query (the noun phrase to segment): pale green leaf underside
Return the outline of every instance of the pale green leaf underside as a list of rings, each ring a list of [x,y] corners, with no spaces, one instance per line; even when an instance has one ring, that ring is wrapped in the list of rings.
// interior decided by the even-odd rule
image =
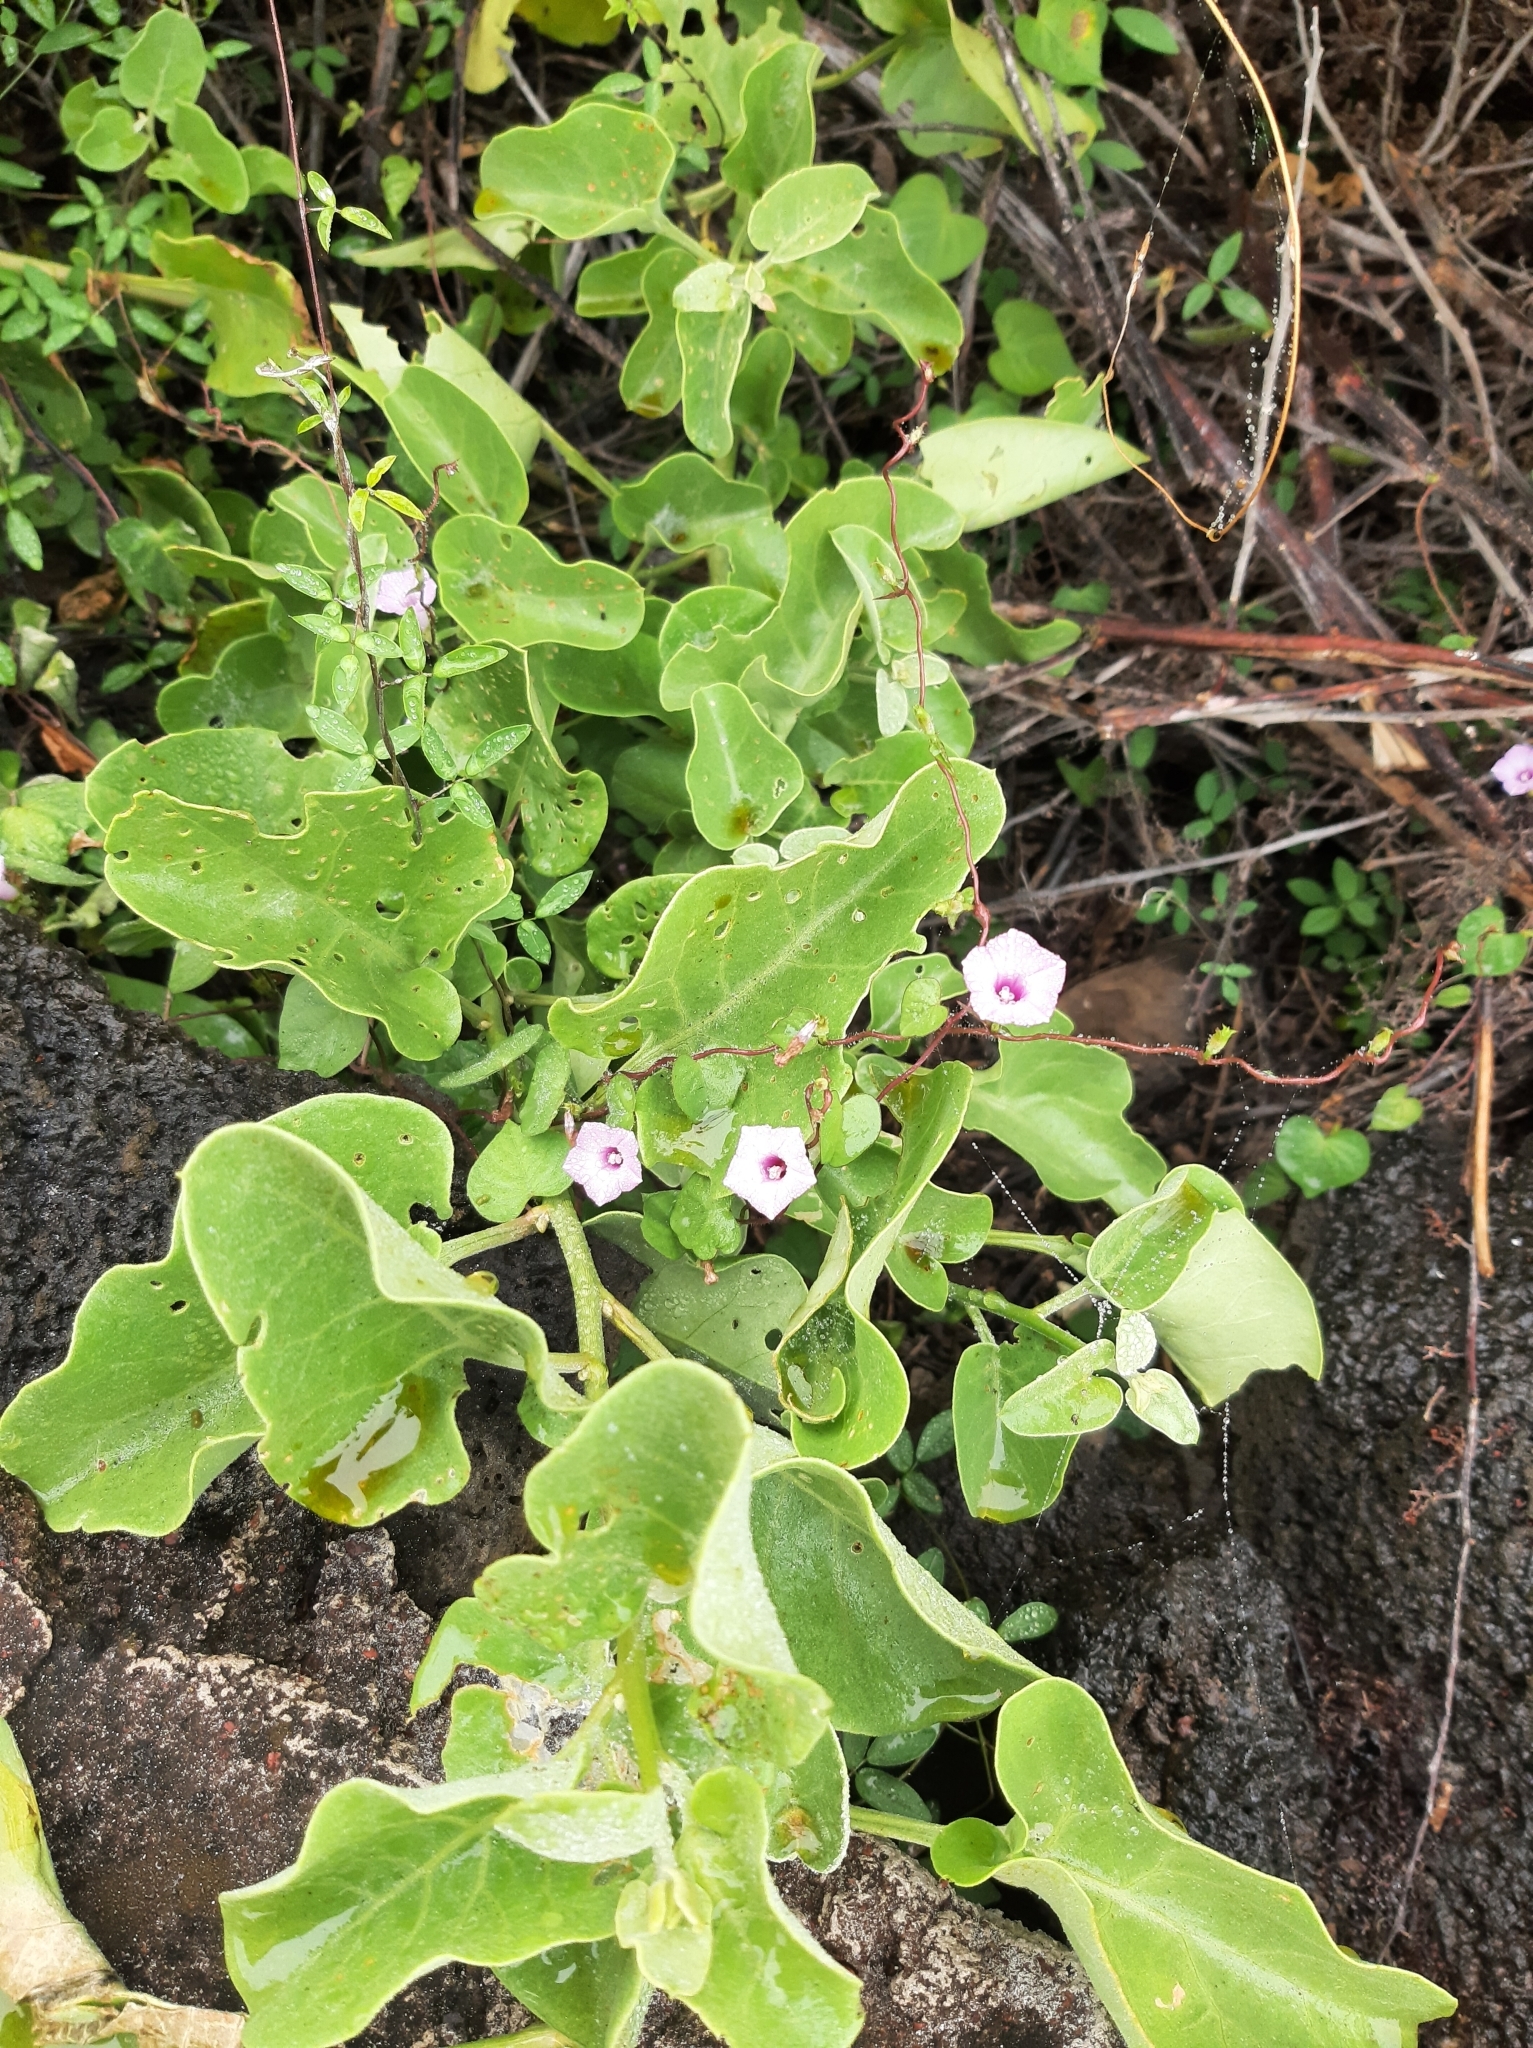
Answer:
[[[1096,429],[1062,421],[1030,417],[969,419],[929,435],[922,444],[922,481],[951,505],[961,518],[964,531],[984,530],[1125,473],[1144,458],[1134,449]]]

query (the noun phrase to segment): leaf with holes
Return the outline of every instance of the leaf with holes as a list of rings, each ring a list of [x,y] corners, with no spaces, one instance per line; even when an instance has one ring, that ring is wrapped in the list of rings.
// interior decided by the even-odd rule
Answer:
[[[334,755],[318,751],[301,760],[290,754],[274,731],[255,727],[186,730],[151,742],[127,741],[103,758],[85,781],[85,799],[92,818],[103,832],[145,791],[156,791],[195,804],[248,814],[263,834],[275,835],[303,830],[305,793],[335,789],[337,776],[345,772]]]
[[[767,832],[803,787],[805,772],[796,754],[772,733],[736,685],[720,684],[697,690],[690,701],[696,739],[687,766],[687,788],[697,829],[710,844],[727,851]]]
[[[179,1528],[199,1494],[261,1434],[261,1419],[243,1392],[236,1370],[235,1349],[206,1300],[186,1247],[184,1223],[178,1210],[169,1254],[157,1264],[113,1267],[94,1284],[77,1313],[69,1351],[59,1367],[26,1386],[0,1418],[0,1464],[34,1491],[51,1529],[123,1529],[148,1538]]]
[[[381,1019],[404,1057],[430,1061],[454,1043],[462,1023],[459,999],[445,971],[467,926],[505,896],[512,875],[491,834],[429,805],[422,811],[422,843],[415,845],[410,809],[402,792],[390,786],[351,794],[305,793],[304,831],[278,837],[262,835],[249,815],[194,806],[155,792],[142,793],[107,832],[107,869],[114,891],[133,911],[177,937],[208,946],[223,966],[301,971],[339,1008]]]
[[[682,1262],[667,1262],[642,1283],[634,1304],[636,1315],[656,1334],[684,1355],[698,1355],[759,1386],[777,1388],[772,1353],[804,1301],[807,1288],[797,1269],[785,1259],[767,1253],[721,1265],[711,1283],[697,1266]]]

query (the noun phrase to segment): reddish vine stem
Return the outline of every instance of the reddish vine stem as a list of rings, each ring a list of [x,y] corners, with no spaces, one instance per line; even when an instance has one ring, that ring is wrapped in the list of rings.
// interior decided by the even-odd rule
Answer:
[[[921,1056],[889,1086],[897,1086],[907,1073],[924,1064],[949,1035],[991,1037],[1000,1042],[1065,1042],[1142,1056],[1190,1058],[1206,1069],[1235,1068],[1263,1086],[1309,1088],[1329,1085],[1356,1066],[1379,1067],[1392,1056],[1393,1042],[1424,1027],[1447,963],[1446,952],[1437,950],[1433,972],[1413,1017],[1391,1034],[1392,1043],[1378,1053],[1359,1047],[1322,1074],[1283,1075],[1258,1067],[1234,1054],[1211,1054],[1204,1048],[1188,1045],[1150,1045],[1108,1037],[1049,1031],[1003,1033],[984,1023],[965,1024],[962,1019],[969,1011],[967,1005],[951,1015],[932,1037]],[[691,1055],[663,1055],[649,1066],[626,1076],[637,1084],[674,1065],[679,1057],[702,1059],[717,1056],[748,1058],[771,1057],[780,1065],[797,1054],[774,1046],[754,1047],[724,1046],[707,1048]],[[816,1043],[828,1050],[884,1042],[908,1043],[910,1033],[866,1031],[825,1040],[803,1039],[800,1051]]]

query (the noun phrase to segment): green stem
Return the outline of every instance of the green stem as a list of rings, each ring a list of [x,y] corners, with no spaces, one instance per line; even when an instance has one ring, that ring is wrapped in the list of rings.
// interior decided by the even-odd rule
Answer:
[[[660,1786],[661,1746],[653,1711],[644,1641],[644,1623],[642,1617],[624,1630],[617,1640],[616,1659],[625,1711],[629,1724],[642,1789],[649,1792]]]
[[[574,1297],[579,1351],[591,1362],[585,1386],[588,1397],[594,1401],[605,1392],[607,1383],[603,1288],[580,1220],[569,1197],[558,1197],[545,1205],[565,1260]]]
[[[977,1290],[952,1283],[949,1297],[961,1306],[997,1316],[1039,1334],[1061,1351],[1068,1352],[1081,1347],[1081,1340],[1048,1320],[1047,1314],[1013,1304],[994,1290]],[[1071,1290],[1069,1294],[1058,1297],[1058,1304],[1050,1304],[1051,1311],[1058,1305],[1072,1306],[1079,1290]]]
[[[864,71],[879,64],[901,46],[901,37],[892,37],[857,58],[853,63],[841,70],[821,77],[814,81],[812,91],[817,94],[833,90],[852,81]]]
[[[940,1825],[853,1806],[849,1812],[850,1827],[857,1832],[906,1842],[929,1848],[943,1831]]]
[[[547,1207],[534,1207],[512,1222],[499,1224],[485,1230],[445,1242],[441,1248],[440,1256],[443,1263],[455,1266],[468,1259],[519,1240],[531,1234],[546,1231],[552,1218]]]
[[[993,1230],[985,1235],[985,1247],[1035,1253],[1058,1260],[1078,1272],[1085,1271],[1086,1249],[1064,1238],[1023,1232]]]
[[[665,1359],[673,1356],[668,1346],[642,1323],[623,1303],[603,1289],[602,1306],[604,1315],[620,1333],[631,1341],[651,1360]]]
[[[203,295],[203,288],[192,279],[172,279],[131,272],[90,270],[86,273],[85,288],[94,298],[112,298],[119,294],[174,308],[187,308]],[[73,275],[70,268],[62,264],[0,249],[0,271],[22,272],[31,268],[60,283],[68,283]]]

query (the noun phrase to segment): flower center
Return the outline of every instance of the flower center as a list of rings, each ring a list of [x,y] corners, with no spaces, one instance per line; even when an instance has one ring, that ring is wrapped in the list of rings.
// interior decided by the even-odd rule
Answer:
[[[623,1155],[621,1149],[614,1145],[606,1148],[602,1155],[602,1163],[607,1169],[612,1170],[621,1168],[623,1164]]]
[[[774,1156],[762,1160],[762,1170],[764,1178],[773,1182],[780,1181],[787,1173],[787,1164],[782,1158]]]
[[[1026,984],[1019,976],[999,977],[995,984],[995,995],[998,1001],[1005,1003],[1013,1003],[1023,1000],[1026,994]]]

